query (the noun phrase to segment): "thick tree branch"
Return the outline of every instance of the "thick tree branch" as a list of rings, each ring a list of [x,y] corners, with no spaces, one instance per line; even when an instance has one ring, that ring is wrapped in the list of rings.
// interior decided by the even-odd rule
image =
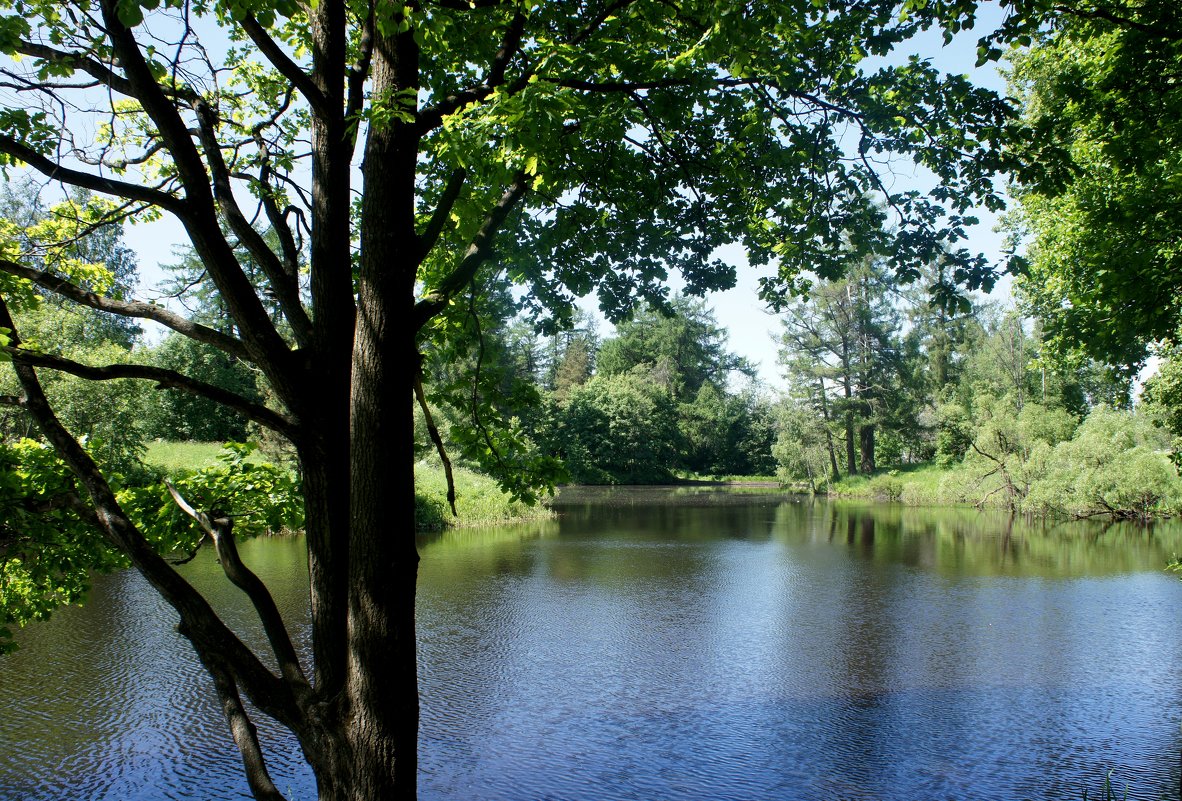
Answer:
[[[221,658],[258,708],[299,733],[307,727],[292,687],[268,670],[257,657],[221,620],[203,597],[160,556],[126,515],[94,461],[57,418],[31,365],[15,359],[13,367],[26,398],[25,406],[57,453],[84,486],[92,502],[100,528],[112,545],[127,555],[135,567],[177,612],[182,620],[178,630],[192,642],[202,660]],[[11,331],[10,340],[19,347],[20,339],[6,304],[0,296],[0,326]]]
[[[307,680],[284,622],[271,594],[260,578],[243,563],[237,550],[232,529],[233,524],[230,516],[217,510],[207,513],[193,508],[170,481],[166,485],[173,500],[181,510],[198,522],[203,531],[213,540],[222,568],[228,579],[248,596],[259,617],[283,676],[292,685],[309,689]]]
[[[162,388],[176,389],[209,399],[238,412],[248,419],[295,441],[298,433],[295,422],[288,417],[222,388],[189,377],[171,370],[146,365],[118,364],[94,367],[60,357],[28,350],[18,347],[9,346],[0,349],[12,356],[14,362],[64,372],[90,380],[134,379],[152,381]]]
[[[279,47],[253,15],[247,15],[238,23],[276,70],[295,86],[308,102],[315,114],[324,115],[333,114],[335,110],[330,108],[328,100],[316,85],[312,78]]]
[[[212,657],[201,659],[212,678],[233,738],[241,754],[248,783],[253,796],[259,801],[286,801],[285,797],[279,792],[268,772],[258,738],[257,731],[242,702],[231,672],[218,658]]]
[[[375,41],[374,22],[374,9],[372,0],[368,6],[368,15],[362,27],[358,58],[349,71],[345,120],[354,120],[358,118],[362,110],[364,102],[364,87],[369,75]]]
[[[102,311],[128,317],[153,320],[181,334],[214,347],[229,355],[249,361],[249,354],[241,341],[216,330],[196,323],[159,305],[138,301],[122,301],[93,293],[48,272],[27,267],[11,261],[0,259],[0,270],[31,281],[77,303]]]
[[[23,143],[7,136],[0,135],[0,152],[18,159],[53,180],[106,194],[146,203],[168,211],[182,218],[186,216],[187,210],[184,201],[174,195],[152,188],[113,179],[64,167],[60,164],[42,155]]]
[[[488,97],[500,86],[504,84],[508,65],[520,49],[526,18],[524,14],[518,12],[514,16],[506,30],[500,47],[495,55],[482,84],[472,88],[444,98],[433,106],[419,112],[417,121],[421,132],[425,133],[439,126],[444,118],[471,103],[480,101]],[[511,87],[511,93],[516,93],[527,85],[531,71],[527,69],[517,79]]]
[[[462,189],[467,173],[463,168],[456,168],[452,173],[446,186],[443,191],[425,230],[419,237],[419,261],[422,262],[427,257],[439,238],[448,219],[452,208]]]
[[[519,172],[514,181],[488,215],[456,268],[442,280],[436,288],[415,304],[411,330],[417,332],[454,297],[470,284],[480,266],[491,254],[493,240],[512,210],[528,190],[529,182],[524,172]]]

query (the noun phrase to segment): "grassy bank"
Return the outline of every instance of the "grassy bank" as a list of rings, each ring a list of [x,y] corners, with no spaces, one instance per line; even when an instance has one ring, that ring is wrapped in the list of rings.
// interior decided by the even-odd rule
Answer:
[[[223,452],[223,444],[214,442],[167,441],[158,440],[147,443],[144,460],[149,466],[159,468],[168,473],[173,473],[179,470],[197,470],[218,464],[217,456]]]
[[[828,495],[839,497],[868,498],[878,500],[901,502],[911,505],[938,505],[964,503],[966,499],[963,490],[963,484],[958,481],[959,466],[942,466],[935,463],[922,463],[879,472],[869,476],[862,475],[846,476],[828,487]]]
[[[454,473],[458,518],[452,515],[446,500],[447,488],[445,474],[440,466],[419,462],[416,466],[415,509],[416,529],[420,531],[435,531],[447,528],[493,525],[513,521],[550,518],[553,514],[545,504],[530,506],[513,499],[501,491],[493,479],[463,468],[455,468]]]
[[[462,468],[455,469],[458,517],[453,517],[446,503],[446,480],[441,466],[421,462],[416,467],[416,530],[430,531],[448,528],[490,525],[519,520],[549,518],[552,514],[545,505],[529,506],[513,500],[501,492],[494,479]],[[221,443],[157,441],[148,444],[144,460],[148,465],[172,474],[185,470],[197,470],[218,465],[218,457],[223,451]],[[253,461],[267,461],[266,457],[255,452],[248,457]]]
[[[1000,465],[978,460],[949,465],[925,463],[881,471],[872,476],[847,476],[827,487],[830,497],[862,498],[914,505],[972,505],[979,508],[1008,509],[1039,517],[1062,518],[1107,518],[1148,522],[1182,515],[1182,482],[1163,454],[1123,452],[1123,460],[1096,467],[1085,464],[1048,467],[1045,459],[1033,458],[1025,462],[1010,458]]]

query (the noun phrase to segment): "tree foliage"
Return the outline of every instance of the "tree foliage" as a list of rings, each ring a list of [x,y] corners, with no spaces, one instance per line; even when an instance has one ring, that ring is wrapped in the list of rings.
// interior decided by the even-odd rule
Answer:
[[[660,483],[671,478],[670,467],[677,464],[680,441],[676,404],[672,396],[660,386],[651,369],[640,366],[624,374],[609,376],[598,376],[572,391],[562,411],[562,454],[572,477],[578,483],[601,484],[631,483],[635,484]]]
[[[778,263],[762,294],[781,304],[806,268],[832,278],[846,266],[842,242],[882,239],[892,217],[892,267],[905,274],[944,252],[955,283],[988,285],[992,272],[958,244],[973,205],[1000,206],[994,177],[1012,113],[1005,101],[919,59],[875,68],[868,61],[935,23],[959,30],[975,5],[880,1],[805,3],[517,2],[434,0],[411,4],[214,0],[6,0],[0,4],[0,48],[9,57],[8,80],[29,89],[0,110],[0,160],[102,195],[106,207],[78,216],[87,233],[115,220],[170,215],[182,225],[202,269],[187,294],[212,288],[232,325],[220,326],[90,284],[97,274],[76,260],[45,269],[33,253],[7,246],[0,261],[0,320],[21,392],[6,399],[29,411],[84,490],[108,546],[121,552],[169,602],[213,681],[256,797],[279,799],[250,716],[267,714],[292,731],[317,778],[320,798],[412,797],[415,790],[418,710],[414,614],[417,556],[411,536],[414,502],[414,425],[406,404],[422,386],[424,355],[465,341],[465,304],[501,270],[544,330],[570,321],[573,297],[595,291],[606,314],[619,320],[642,299],[661,306],[675,271],[691,293],[733,284],[735,267],[714,255],[720,246],[738,241],[754,264]],[[49,370],[95,379],[129,378],[215,400],[294,444],[303,480],[310,586],[312,660],[301,657],[262,583],[237,558],[226,517],[195,509],[228,577],[253,600],[271,650],[264,659],[247,647],[160,555],[169,544],[149,537],[47,400],[39,375]],[[253,366],[269,386],[266,405],[187,373],[123,360],[95,367],[27,345],[16,320],[30,302],[32,284],[77,304],[130,318],[149,319]],[[529,492],[530,452],[508,426],[468,429],[510,489]],[[932,169],[941,183],[933,193],[891,192],[879,169],[899,156]],[[357,157],[365,190],[354,196]],[[475,408],[493,401],[478,385]]]
[[[1082,351],[1105,362],[1135,367],[1143,362],[1150,342],[1174,337],[1182,312],[1180,241],[1182,237],[1182,157],[1176,144],[1182,132],[1182,88],[1175,79],[1182,65],[1182,32],[1175,3],[1170,0],[1117,0],[1067,8],[1054,26],[1038,33],[1031,49],[1014,54],[1012,80],[1024,103],[1025,158],[1039,168],[1025,171],[1019,186],[1019,230],[1029,236],[1028,269],[1020,284],[1032,310],[1045,322],[1048,345],[1061,352]]]

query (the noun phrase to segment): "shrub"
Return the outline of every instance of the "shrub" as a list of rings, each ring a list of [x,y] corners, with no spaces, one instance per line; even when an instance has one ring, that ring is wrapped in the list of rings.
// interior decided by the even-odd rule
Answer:
[[[1141,415],[1097,406],[1080,426],[1073,439],[1058,444],[1048,458],[1044,473],[1032,484],[1025,508],[1030,511],[1081,516],[1106,515],[1121,518],[1144,520],[1175,514],[1182,505],[1182,483],[1168,455],[1168,433]]]
[[[676,464],[680,439],[676,404],[672,398],[652,377],[649,370],[639,366],[624,374],[594,378],[571,391],[561,424],[563,455],[572,479],[579,483],[611,484],[620,483],[654,483],[669,480],[671,466]]]

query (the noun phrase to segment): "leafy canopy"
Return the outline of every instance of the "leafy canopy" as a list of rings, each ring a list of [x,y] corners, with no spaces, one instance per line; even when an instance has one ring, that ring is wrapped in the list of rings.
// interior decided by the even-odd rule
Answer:
[[[1014,55],[1013,85],[1023,97],[1026,133],[1023,159],[1035,167],[1020,173],[1018,228],[1029,237],[1029,268],[1019,285],[1034,314],[1044,321],[1047,344],[1060,353],[1082,352],[1101,360],[1134,367],[1144,360],[1149,342],[1173,338],[1182,316],[1182,157],[1176,144],[1182,134],[1182,90],[1176,78],[1182,65],[1182,33],[1176,4],[1170,0],[1120,0],[1088,12],[1065,13],[1054,28],[1038,34],[1031,50]]]

